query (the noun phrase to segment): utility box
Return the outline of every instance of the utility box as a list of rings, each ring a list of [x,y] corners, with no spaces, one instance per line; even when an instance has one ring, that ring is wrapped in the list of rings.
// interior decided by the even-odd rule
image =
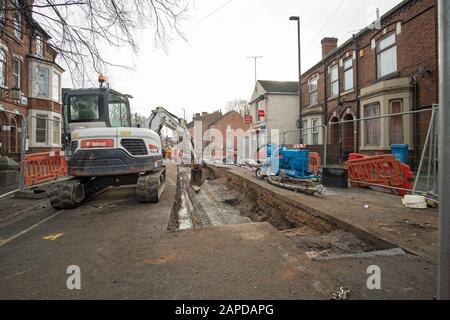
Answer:
[[[409,145],[405,144],[395,144],[391,145],[392,154],[394,155],[396,159],[405,164],[408,164],[408,155]]]

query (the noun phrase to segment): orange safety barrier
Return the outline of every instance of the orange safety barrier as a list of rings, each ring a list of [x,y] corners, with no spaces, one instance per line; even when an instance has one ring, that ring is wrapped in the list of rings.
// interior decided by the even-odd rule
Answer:
[[[348,176],[349,180],[352,180],[351,185],[357,187],[363,186],[367,183],[389,187],[402,196],[410,192],[406,191],[412,189],[412,182],[413,174],[409,166],[396,159],[394,155],[389,154],[385,155],[369,156],[358,154],[350,154],[349,159],[346,163],[346,166],[348,170]]]
[[[30,154],[26,155],[24,163],[24,182],[25,186],[30,186],[50,181],[55,180],[68,174],[67,162],[64,156],[58,151],[53,153],[47,152]]]
[[[321,165],[321,158],[319,153],[314,152],[310,152],[309,155],[309,169],[315,173],[316,175],[319,170]]]

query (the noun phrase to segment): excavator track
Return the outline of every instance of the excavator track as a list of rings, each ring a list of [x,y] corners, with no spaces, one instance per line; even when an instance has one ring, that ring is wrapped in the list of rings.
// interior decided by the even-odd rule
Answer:
[[[66,209],[72,209],[78,207],[82,203],[85,198],[84,186],[80,180],[75,179],[63,182],[62,185],[55,185],[52,189],[49,194],[49,200],[52,207],[59,210]]]
[[[161,195],[165,188],[166,172],[166,168],[162,168],[157,171],[146,174],[139,177],[136,188],[136,196],[137,200],[141,203],[155,203],[159,202]]]

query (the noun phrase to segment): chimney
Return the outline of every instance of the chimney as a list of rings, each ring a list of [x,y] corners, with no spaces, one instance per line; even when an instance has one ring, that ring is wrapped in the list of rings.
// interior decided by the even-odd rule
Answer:
[[[206,117],[208,114],[207,112],[202,112],[202,118]]]
[[[333,50],[337,48],[338,39],[337,38],[327,37],[321,41],[322,47],[322,58],[324,58]]]

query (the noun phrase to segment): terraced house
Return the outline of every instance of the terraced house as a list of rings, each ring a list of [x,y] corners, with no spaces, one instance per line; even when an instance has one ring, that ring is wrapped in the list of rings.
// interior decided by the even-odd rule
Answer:
[[[326,38],[322,40],[322,59],[301,76],[303,127],[309,128],[323,124],[328,124],[328,161],[334,163],[343,163],[351,151],[369,154],[389,152],[391,144],[408,144],[412,155],[419,151],[427,132],[430,113],[426,113],[410,116],[389,117],[352,123],[352,120],[413,111],[428,108],[438,101],[438,75],[437,0],[405,0],[381,17],[381,21],[373,26],[362,30],[340,46],[337,45],[338,40],[334,38]],[[311,150],[323,151],[323,140],[314,140],[310,130],[304,138]],[[415,159],[419,158],[416,153]]]
[[[49,36],[32,17],[31,10],[32,0],[0,0],[0,155],[19,160],[20,153],[23,122],[27,119],[28,127],[28,152],[39,152],[53,150],[61,147],[61,117],[61,76],[64,71],[55,61],[57,53],[49,43]]]

